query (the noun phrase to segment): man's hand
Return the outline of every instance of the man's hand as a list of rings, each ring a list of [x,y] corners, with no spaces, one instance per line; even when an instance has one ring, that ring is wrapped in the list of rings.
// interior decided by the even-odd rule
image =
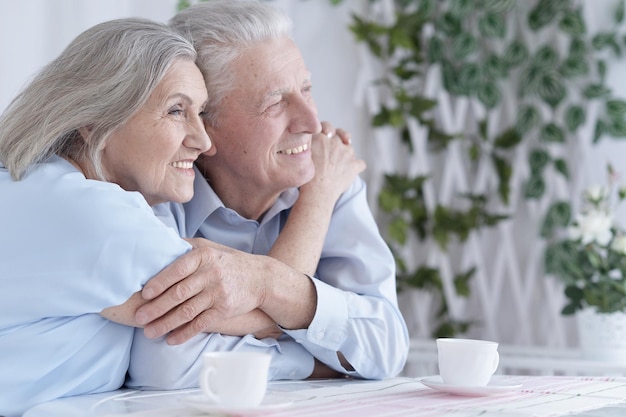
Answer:
[[[137,310],[135,317],[138,323],[145,326],[146,337],[156,338],[172,331],[167,339],[169,343],[175,344],[182,343],[198,333],[218,331],[225,321],[231,318],[252,312],[264,302],[265,288],[262,262],[257,262],[261,257],[250,255],[204,239],[188,239],[195,248],[181,257],[167,267],[145,285],[141,294],[148,302]]]

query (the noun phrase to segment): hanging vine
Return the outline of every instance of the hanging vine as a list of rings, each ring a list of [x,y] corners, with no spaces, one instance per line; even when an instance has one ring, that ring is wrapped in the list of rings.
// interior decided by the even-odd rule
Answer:
[[[411,177],[399,172],[387,176],[379,197],[380,208],[390,216],[386,237],[398,255],[412,233],[421,240],[434,239],[444,251],[451,235],[463,242],[471,231],[494,225],[505,219],[506,215],[489,213],[487,207],[510,207],[514,152],[522,143],[527,146],[528,177],[521,193],[526,200],[540,200],[546,191],[546,175],[555,172],[570,181],[570,169],[564,149],[572,145],[576,132],[587,122],[589,103],[596,102],[602,106],[595,124],[594,143],[605,136],[626,138],[626,101],[614,97],[606,82],[607,58],[621,56],[624,42],[616,32],[624,19],[624,1],[617,1],[614,13],[614,26],[592,36],[588,35],[580,2],[571,0],[545,0],[517,2],[513,0],[398,0],[393,2],[396,12],[393,23],[381,23],[382,18],[353,15],[350,28],[358,42],[364,42],[371,53],[384,67],[384,77],[375,82],[388,96],[371,120],[374,127],[391,126],[398,130],[409,153],[413,151],[407,122],[412,118],[428,128],[428,143],[432,152],[445,152],[452,141],[462,141],[468,164],[490,161],[498,184],[493,194],[459,196],[471,202],[466,210],[440,205],[428,211],[422,188],[428,176]],[[476,120],[474,126],[462,132],[449,133],[433,115],[439,103],[424,92],[426,72],[434,65],[439,66],[443,87],[452,97],[468,97],[479,101],[488,111],[503,106],[506,91],[514,91],[519,106],[516,120],[508,126],[489,126],[487,119]],[[399,285],[431,290],[439,296],[441,307],[437,315],[440,321],[433,336],[447,336],[466,331],[470,323],[452,320],[448,314],[439,270],[423,266],[409,272],[405,258],[397,255]],[[542,226],[537,232],[543,238],[550,238],[557,227],[568,224],[572,215],[569,201],[555,201],[546,211]],[[556,34],[540,44],[530,44],[510,31],[522,15],[528,31]],[[457,296],[468,297],[469,280],[476,269],[472,268],[454,277]],[[551,41],[555,37],[565,40],[568,46],[564,54]],[[371,9],[377,4],[381,0],[370,0]]]

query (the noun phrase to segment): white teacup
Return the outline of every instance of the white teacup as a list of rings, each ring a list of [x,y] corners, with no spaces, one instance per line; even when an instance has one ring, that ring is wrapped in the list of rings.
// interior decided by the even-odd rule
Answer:
[[[489,341],[471,339],[449,338],[440,338],[436,340],[438,351],[438,361],[440,374],[444,383],[449,385],[478,387],[487,385],[499,365],[498,343]]]
[[[203,368],[201,372],[199,382],[203,392],[212,402],[219,406],[244,408],[258,406],[263,400],[266,393],[271,355],[265,353],[229,351],[227,352],[207,352],[203,354]]]

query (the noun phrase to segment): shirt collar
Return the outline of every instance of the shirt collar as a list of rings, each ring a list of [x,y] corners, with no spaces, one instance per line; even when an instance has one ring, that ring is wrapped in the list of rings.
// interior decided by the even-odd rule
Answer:
[[[235,211],[226,207],[222,201],[205,179],[197,167],[194,167],[195,172],[194,187],[194,196],[191,201],[184,204],[185,217],[186,219],[187,236],[195,236],[201,225],[208,219],[211,214],[220,209]],[[263,217],[262,223],[268,221],[282,211],[291,208],[295,203],[299,195],[298,189],[294,187],[286,190],[282,192],[277,200]],[[244,218],[237,213],[240,217]]]

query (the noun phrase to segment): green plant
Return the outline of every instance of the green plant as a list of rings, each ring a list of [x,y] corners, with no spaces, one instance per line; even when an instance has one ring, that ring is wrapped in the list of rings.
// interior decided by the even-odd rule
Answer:
[[[432,289],[440,295],[442,306],[438,314],[440,322],[435,335],[440,336],[442,331],[464,331],[469,323],[459,323],[447,317],[447,307],[441,288],[441,275],[438,269],[419,265],[411,272],[401,254],[410,234],[422,241],[434,240],[444,251],[452,234],[462,243],[468,234],[504,220],[507,216],[489,213],[488,208],[500,208],[515,216],[511,201],[511,182],[515,172],[515,158],[523,149],[528,165],[528,175],[520,192],[525,200],[539,200],[545,197],[548,175],[560,175],[566,183],[571,183],[568,152],[576,147],[582,126],[590,122],[595,123],[593,143],[605,136],[626,137],[626,102],[613,96],[606,83],[607,59],[622,56],[624,40],[619,37],[618,30],[624,19],[624,4],[622,0],[615,2],[614,26],[589,36],[580,1],[570,0],[396,0],[393,19],[355,15],[350,28],[358,42],[364,42],[375,59],[383,68],[382,77],[375,81],[383,98],[371,121],[375,127],[390,126],[396,128],[409,153],[414,152],[414,139],[409,128],[411,119],[427,129],[427,139],[431,153],[447,154],[452,143],[460,143],[465,152],[464,162],[475,171],[480,164],[489,164],[496,179],[494,188],[482,194],[460,196],[446,205],[425,202],[423,187],[432,179],[428,176],[412,176],[403,171],[388,175],[379,196],[380,207],[388,216],[387,240],[397,253],[400,286]],[[505,115],[514,106],[514,116],[497,119],[480,116],[468,121],[462,131],[452,132],[436,116],[440,103],[436,95],[426,92],[426,80],[433,70],[441,75],[442,87],[452,99],[464,97],[479,102],[487,112],[498,111]],[[548,239],[556,228],[566,223],[571,211],[570,201],[558,200],[551,203],[545,212],[537,234]],[[454,285],[458,296],[468,296],[468,281],[461,279],[462,285]],[[593,104],[601,107],[596,121],[589,121],[588,108]],[[469,279],[474,268],[456,275]]]
[[[626,196],[626,187],[615,191],[617,176],[612,167],[608,166],[608,187],[596,186],[588,188],[583,194],[584,206],[582,211],[571,224],[568,237],[550,244],[545,253],[545,269],[547,273],[553,274],[562,280],[566,287],[564,292],[569,302],[562,311],[566,316],[586,307],[594,307],[598,312],[608,313],[626,310],[626,233],[615,221],[614,209],[616,204],[612,200],[623,201]]]

